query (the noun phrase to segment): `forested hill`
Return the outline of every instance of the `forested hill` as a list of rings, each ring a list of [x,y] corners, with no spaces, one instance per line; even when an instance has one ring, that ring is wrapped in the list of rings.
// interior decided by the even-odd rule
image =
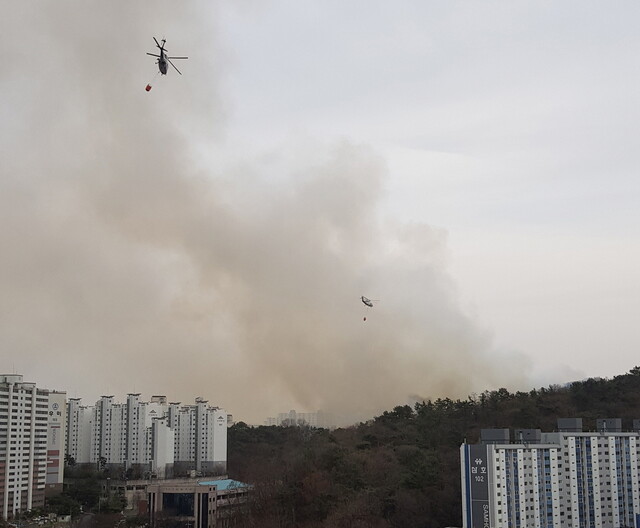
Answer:
[[[441,399],[419,403],[414,406],[399,406],[370,421],[349,428],[332,431],[302,427],[249,427],[241,422],[230,428],[228,438],[228,466],[232,477],[255,485],[251,509],[237,520],[237,526],[286,527],[426,527],[461,526],[461,505],[459,447],[465,439],[472,444],[478,441],[480,429],[493,427],[538,428],[547,431],[555,431],[558,418],[582,417],[584,431],[595,429],[597,418],[623,418],[623,430],[630,430],[633,419],[640,419],[640,367],[636,367],[627,374],[608,379],[592,379],[524,392],[511,393],[505,389],[490,391],[462,400]]]

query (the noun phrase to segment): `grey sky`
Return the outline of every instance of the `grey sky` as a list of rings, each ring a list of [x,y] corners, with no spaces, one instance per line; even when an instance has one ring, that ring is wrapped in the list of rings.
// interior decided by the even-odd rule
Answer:
[[[157,2],[153,4],[64,2],[13,3],[6,7],[0,42],[7,55],[0,77],[0,154],[3,158],[0,200],[0,284],[0,343],[5,370],[17,369],[31,379],[91,401],[101,393],[160,392],[185,401],[201,394],[251,423],[288,408],[341,410],[364,415],[419,397],[458,396],[504,385],[515,388],[625,372],[637,363],[640,259],[637,168],[639,102],[636,23],[640,9],[635,3],[558,2]],[[165,37],[171,53],[191,57],[165,78],[155,78],[151,37]],[[369,312],[358,301],[362,294],[382,300]]]
[[[533,357],[540,381],[565,379],[570,365],[576,375],[612,375],[634,366],[635,345],[640,337],[634,321],[639,309],[638,170],[638,38],[635,25],[640,9],[632,1],[607,5],[597,2],[443,2],[359,3],[310,10],[308,4],[286,3],[251,18],[242,13],[243,24],[225,24],[240,50],[234,90],[257,85],[258,76],[266,86],[263,92],[242,105],[234,125],[242,136],[252,132],[243,122],[276,124],[284,137],[298,128],[323,137],[356,137],[376,147],[389,164],[387,204],[392,213],[408,221],[423,221],[447,230],[451,272],[464,302],[491,331],[500,349],[522,351]],[[294,101],[307,101],[291,110],[290,91],[272,88],[294,86]]]

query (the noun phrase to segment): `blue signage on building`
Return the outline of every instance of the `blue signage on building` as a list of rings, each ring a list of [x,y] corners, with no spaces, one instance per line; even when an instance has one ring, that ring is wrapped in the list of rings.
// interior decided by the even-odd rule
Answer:
[[[486,445],[467,445],[465,451],[465,460],[467,511],[467,524],[468,528],[490,528],[489,493],[487,447]]]

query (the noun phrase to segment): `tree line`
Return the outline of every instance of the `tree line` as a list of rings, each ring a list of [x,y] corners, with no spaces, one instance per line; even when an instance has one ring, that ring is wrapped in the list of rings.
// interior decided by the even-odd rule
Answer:
[[[228,465],[234,478],[253,485],[250,501],[227,520],[227,525],[240,527],[361,528],[383,528],[400,527],[433,528],[462,525],[459,448],[464,441],[477,443],[482,428],[522,428],[555,431],[558,418],[581,417],[584,431],[595,430],[597,418],[622,418],[624,430],[631,430],[632,420],[640,418],[640,367],[636,367],[628,373],[609,379],[593,378],[561,386],[554,385],[525,392],[509,392],[505,387],[460,399],[441,398],[397,407],[365,423],[332,431],[307,427],[248,426],[241,422],[230,427],[228,437]]]

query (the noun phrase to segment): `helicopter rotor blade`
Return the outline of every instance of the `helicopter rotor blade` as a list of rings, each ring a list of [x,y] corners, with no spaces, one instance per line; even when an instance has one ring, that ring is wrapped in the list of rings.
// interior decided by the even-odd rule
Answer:
[[[167,59],[168,61],[177,72],[181,75],[182,75],[180,71],[175,66],[171,61],[172,60]]]
[[[157,46],[160,48],[162,47],[158,41],[154,36],[153,38]]]
[[[188,59],[188,57],[176,57],[170,56],[172,57],[166,57],[169,59]]]
[[[145,53],[148,55],[156,57],[160,57],[160,55],[149,53]]]

